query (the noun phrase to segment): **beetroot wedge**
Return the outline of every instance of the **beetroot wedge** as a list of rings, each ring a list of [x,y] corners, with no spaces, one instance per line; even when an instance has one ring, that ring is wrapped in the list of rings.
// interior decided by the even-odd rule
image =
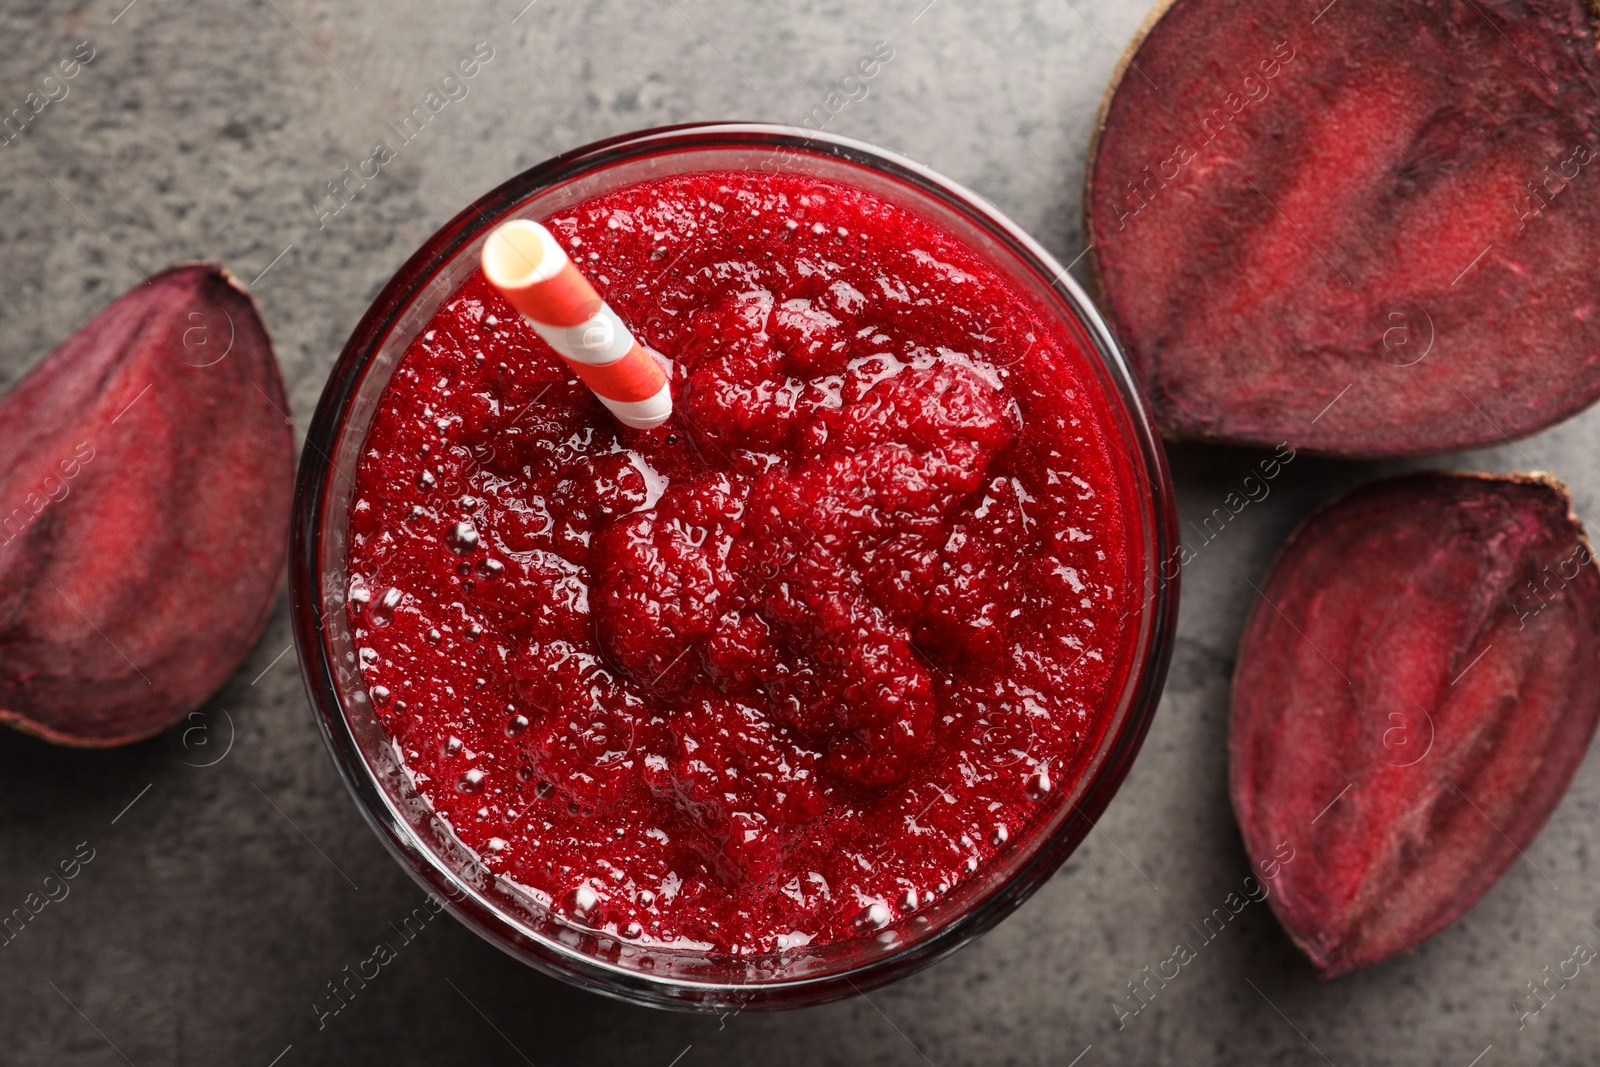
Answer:
[[[1270,899],[1278,918],[1324,977],[1339,975],[1414,946],[1469,910],[1529,845],[1565,791],[1593,735],[1600,710],[1600,577],[1563,485],[1550,477],[1425,474],[1368,485],[1314,515],[1291,540],[1266,581],[1241,645],[1234,684],[1231,730],[1231,790],[1244,841],[1253,862],[1270,863],[1278,849],[1292,849]]]
[[[1590,9],[1580,0],[1417,0],[1405,3],[1175,0],[1148,29],[1105,101],[1088,169],[1086,231],[1103,304],[1165,435],[1354,456],[1400,456],[1463,450],[1527,435],[1581,410],[1600,396],[1600,290],[1593,278],[1600,255],[1600,66]]]
[[[171,269],[119,298],[43,360],[0,404],[0,719],[52,741],[87,746],[111,746],[149,736],[180,720],[224,683],[255,643],[275,600],[285,552],[293,469],[293,440],[279,369],[252,299],[217,266],[191,265]]]

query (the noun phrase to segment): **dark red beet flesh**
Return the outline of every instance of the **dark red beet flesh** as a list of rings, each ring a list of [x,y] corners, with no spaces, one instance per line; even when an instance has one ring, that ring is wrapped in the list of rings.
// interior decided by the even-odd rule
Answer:
[[[1532,433],[1581,409],[1600,395],[1600,290],[1593,277],[1600,250],[1600,69],[1589,11],[1576,0],[1282,3],[1265,0],[1177,0],[1151,28],[1106,103],[1086,196],[1086,222],[1105,306],[1164,431],[1171,436],[1369,456],[1434,453],[1488,445]]]
[[[1269,898],[1281,922],[1324,977],[1340,975],[1414,946],[1469,910],[1530,844],[1567,787],[1593,735],[1600,703],[1600,579],[1563,485],[1547,477],[1424,474],[1366,486],[1314,516],[1290,542],[1266,582],[1241,646],[1234,688],[1231,731],[1231,794],[1251,861],[1264,864],[1292,849]]]
[[[57,743],[107,747],[143,738],[174,724],[219,688],[249,653],[275,601],[286,545],[293,467],[293,437],[280,375],[267,334],[251,299],[219,267],[198,264],[172,268],[121,297],[51,353],[0,402],[0,720]]]

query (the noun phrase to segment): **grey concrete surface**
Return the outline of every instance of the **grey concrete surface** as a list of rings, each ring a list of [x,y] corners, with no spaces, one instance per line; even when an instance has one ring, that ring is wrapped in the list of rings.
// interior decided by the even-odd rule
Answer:
[[[435,923],[321,1029],[313,1002],[422,898],[361,821],[319,740],[301,687],[282,603],[250,660],[193,725],[118,752],[67,752],[0,729],[0,911],[16,905],[84,841],[95,855],[61,899],[0,950],[0,1063],[15,1065],[441,1063],[630,1064],[1054,1064],[1588,1064],[1600,1053],[1600,976],[1587,969],[1520,1030],[1509,1005],[1542,970],[1599,938],[1593,827],[1600,812],[1600,760],[1592,755],[1529,853],[1469,915],[1410,955],[1331,983],[1317,983],[1264,906],[1253,906],[1121,1030],[1112,1004],[1249,873],[1225,791],[1226,687],[1251,588],[1290,529],[1312,507],[1382,468],[1299,459],[1186,567],[1180,635],[1167,692],[1142,756],[1099,828],[1053,881],[995,932],[935,968],[865,998],[783,1015],[693,1018],[622,1006],[533,974],[446,918]],[[9,112],[84,40],[95,55],[0,160],[0,389],[119,292],[174,261],[219,258],[254,288],[277,344],[299,427],[305,428],[335,355],[367,304],[412,248],[476,194],[549,155],[618,132],[685,120],[736,117],[799,121],[881,39],[895,51],[866,98],[849,104],[829,126],[921,159],[993,200],[1066,262],[1080,254],[1080,186],[1090,125],[1106,79],[1145,11],[1140,0],[904,0],[872,5],[704,0],[475,0],[467,2],[8,0],[0,12],[0,112]],[[495,58],[352,203],[321,221],[312,203],[480,40]],[[1527,442],[1444,462],[1471,469],[1554,469],[1573,485],[1581,514],[1600,516],[1600,412],[1589,412]],[[1256,461],[1251,453],[1185,447],[1171,450],[1184,519],[1208,515]]]

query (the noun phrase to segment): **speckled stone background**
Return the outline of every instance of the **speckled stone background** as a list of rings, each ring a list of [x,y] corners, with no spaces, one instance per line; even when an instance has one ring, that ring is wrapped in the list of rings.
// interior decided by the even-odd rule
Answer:
[[[535,975],[448,919],[437,920],[320,1030],[313,1003],[423,899],[359,817],[318,737],[298,674],[283,603],[247,664],[194,723],[123,751],[66,752],[0,729],[0,912],[16,906],[84,842],[94,855],[70,889],[0,950],[0,1062],[8,1065],[453,1063],[618,1064],[1081,1064],[1591,1064],[1600,1052],[1600,975],[1587,968],[1521,1029],[1510,1006],[1533,978],[1599,937],[1592,842],[1600,809],[1600,760],[1592,755],[1529,853],[1467,917],[1405,958],[1319,985],[1262,904],[1250,906],[1123,1029],[1113,1005],[1249,873],[1225,791],[1227,687],[1240,626],[1274,550],[1306,511],[1380,468],[1299,458],[1213,541],[1189,525],[1180,635],[1165,698],[1141,758],[1096,832],[1053,881],[995,932],[936,967],[865,998],[787,1014],[695,1018],[624,1006]],[[903,0],[871,5],[660,0],[352,3],[348,0],[97,0],[61,4],[9,0],[0,11],[0,113],[8,113],[84,40],[95,56],[0,158],[0,388],[141,275],[185,259],[219,258],[254,288],[277,344],[298,424],[304,430],[336,353],[371,298],[413,248],[475,195],[550,154],[642,126],[731,117],[799,122],[879,40],[895,49],[882,73],[828,125],[926,162],[990,198],[1066,262],[1080,254],[1080,187],[1091,123],[1107,77],[1146,11],[1138,0]],[[494,58],[352,203],[320,225],[313,203],[481,40]],[[1527,442],[1447,462],[1474,469],[1554,469],[1573,485],[1580,513],[1600,517],[1600,412],[1591,412]],[[1208,515],[1257,463],[1253,453],[1183,447],[1171,453],[1184,520]]]

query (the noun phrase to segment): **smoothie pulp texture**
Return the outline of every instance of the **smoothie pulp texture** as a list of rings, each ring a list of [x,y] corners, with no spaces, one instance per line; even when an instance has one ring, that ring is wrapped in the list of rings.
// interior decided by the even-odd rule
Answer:
[[[1119,445],[1114,402],[1101,392],[1088,360],[1026,295],[934,223],[861,189],[798,176],[719,171],[664,178],[598,196],[543,220],[641,340],[670,360],[676,414],[663,428],[639,433],[617,424],[477,272],[445,303],[409,348],[382,396],[358,469],[350,522],[350,615],[368,694],[421,792],[486,867],[571,921],[638,942],[744,955],[813,946],[926,920],[920,913],[1055,814],[1100,744],[1134,663],[1143,599],[1137,472]]]

